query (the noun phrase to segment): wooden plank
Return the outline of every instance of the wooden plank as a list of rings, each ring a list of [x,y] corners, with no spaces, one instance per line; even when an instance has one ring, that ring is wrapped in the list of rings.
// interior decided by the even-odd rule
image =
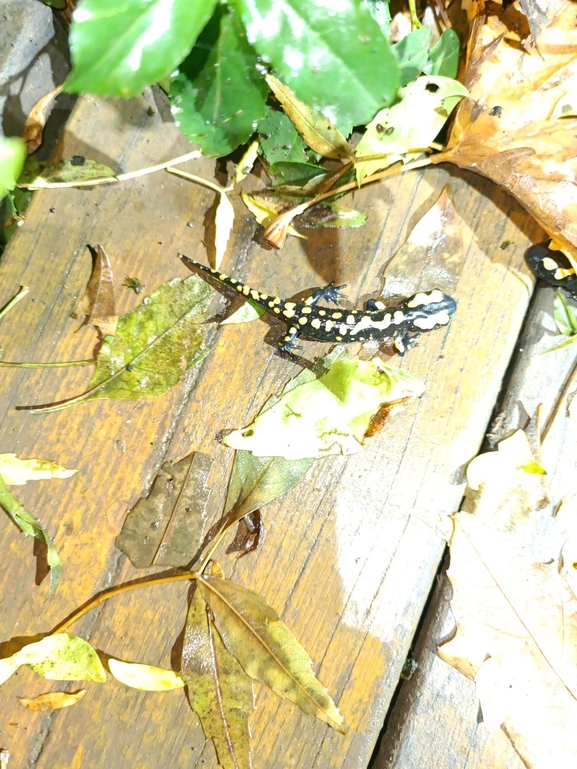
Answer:
[[[373,763],[373,769],[409,769],[426,765],[431,768],[480,769],[490,766],[496,769],[521,769],[524,765],[502,730],[489,732],[482,723],[474,684],[438,657],[436,650],[439,642],[453,633],[455,623],[449,605],[451,593],[450,584],[443,573],[435,590],[412,653],[420,666],[410,680],[402,682]],[[575,417],[567,414],[567,403],[577,388],[574,377],[576,363],[575,348],[571,347],[546,355],[542,354],[561,341],[553,320],[554,289],[539,284],[530,306],[504,391],[499,400],[496,418],[491,429],[491,441],[499,441],[513,430],[525,426],[527,414],[532,415],[541,403],[546,434],[543,444],[543,460],[547,470],[553,509],[557,509],[562,499],[575,497],[575,459],[577,444]]]
[[[324,282],[348,283],[351,301],[379,292],[381,270],[449,180],[465,223],[466,265],[457,292],[459,311],[448,332],[431,334],[405,359],[392,361],[426,382],[426,396],[396,419],[358,455],[319,461],[295,490],[264,509],[267,534],[259,551],[236,563],[219,551],[226,575],[263,594],[283,617],[312,656],[318,675],[341,705],[349,732],[342,737],[266,691],[258,692],[258,713],[253,720],[255,766],[366,767],[443,551],[437,519],[457,506],[462,492],[462,465],[478,450],[526,308],[530,283],[520,257],[536,230],[511,199],[489,184],[449,169],[435,168],[355,192],[354,205],[370,214],[368,225],[358,231],[312,231],[307,242],[293,240],[277,255],[252,240],[253,224],[236,199],[237,228],[223,268],[258,288],[285,296]],[[140,575],[113,546],[126,512],[147,489],[159,465],[197,449],[213,456],[207,526],[221,514],[233,452],[215,441],[218,431],[248,423],[267,398],[300,370],[264,342],[280,333],[261,322],[214,331],[212,352],[186,382],[163,398],[144,402],[96,402],[44,417],[13,411],[14,404],[51,401],[82,390],[87,372],[2,372],[5,449],[26,456],[49,456],[80,470],[73,479],[19,488],[19,497],[55,532],[67,569],[56,597],[49,597],[46,582],[36,588],[29,544],[5,521],[0,608],[5,638],[47,630],[97,589]],[[1,323],[5,359],[64,359],[88,357],[94,340],[90,330],[74,334],[77,325],[67,318],[90,273],[85,243],[101,242],[113,258],[117,279],[136,273],[150,290],[169,277],[185,273],[174,256],[179,250],[203,260],[203,221],[214,195],[165,175],[154,175],[118,187],[38,193],[22,232],[12,241],[1,266],[1,302],[25,282],[36,302],[23,303]],[[89,695],[76,707],[49,715],[21,711],[14,694],[32,696],[50,688],[27,669],[3,686],[0,728],[18,766],[35,760],[38,767],[216,767],[215,756],[180,693],[154,695],[125,689],[115,682],[90,686]],[[147,114],[150,96],[125,102],[80,99],[64,141],[64,155],[83,154],[130,170],[185,153],[188,146],[172,125]],[[113,600],[72,627],[108,653],[123,659],[170,666],[184,619],[187,588],[179,585],[132,592]],[[210,177],[214,165],[206,159],[192,170]],[[326,351],[324,345],[305,343],[309,359]],[[134,295],[121,292],[123,312],[135,302]],[[507,251],[497,248],[505,238],[515,244]]]

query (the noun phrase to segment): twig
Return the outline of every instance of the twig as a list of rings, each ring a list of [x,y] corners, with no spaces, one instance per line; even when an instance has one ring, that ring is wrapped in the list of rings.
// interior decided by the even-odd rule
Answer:
[[[170,173],[206,187],[220,194],[223,193],[229,192],[233,189],[233,185],[224,188],[217,184],[198,176],[170,167],[166,167],[166,171]]]
[[[570,389],[577,383],[577,358],[573,365],[573,367],[568,377],[562,390],[557,398],[554,406],[541,433],[541,442],[543,443],[549,431],[558,415],[562,407],[566,402]]]
[[[48,362],[44,363],[40,362],[18,362],[0,361],[0,367],[21,368],[59,368],[90,365],[96,363],[95,359],[85,359],[87,360],[82,360],[59,362]]]
[[[138,170],[117,175],[113,177],[103,177],[72,182],[48,182],[38,185],[33,182],[26,184],[19,184],[17,187],[31,189],[49,189],[94,186],[120,182],[150,174],[164,169],[170,166],[186,162],[186,161],[199,158],[203,155],[198,149],[187,154],[164,162],[159,164]]]
[[[148,578],[148,579],[123,584],[104,590],[94,596],[55,627],[48,635],[52,635],[61,632],[104,601],[119,594],[143,587],[145,587],[172,582],[197,579],[199,575],[197,572],[184,572],[165,576]]]
[[[30,290],[28,286],[21,286],[17,294],[12,297],[4,307],[0,309],[0,318],[7,314],[7,312],[15,306]]]

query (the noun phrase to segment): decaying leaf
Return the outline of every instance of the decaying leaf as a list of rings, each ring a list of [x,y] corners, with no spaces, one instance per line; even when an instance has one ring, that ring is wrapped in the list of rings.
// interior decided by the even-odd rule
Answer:
[[[45,637],[40,641],[26,645],[10,657],[0,660],[0,684],[5,682],[21,665],[29,665],[36,673],[49,680],[80,680],[102,682],[106,681],[106,673],[96,652],[89,643],[78,637],[65,633],[59,633]]]
[[[262,307],[254,302],[249,298],[246,302],[242,304],[240,308],[233,313],[220,323],[220,325],[245,323],[246,322],[250,322],[259,318],[267,311]]]
[[[194,592],[188,612],[182,655],[182,675],[187,685],[190,705],[199,717],[206,737],[213,740],[220,765],[226,769],[247,769],[251,768],[249,717],[254,708],[254,699],[252,682],[235,657],[227,650],[214,626],[211,612],[197,587]]]
[[[127,516],[121,532],[116,541],[117,547],[125,553],[136,568],[144,568],[152,565],[168,567],[184,567],[191,562],[200,545],[202,539],[209,493],[206,484],[212,461],[209,456],[197,452],[175,463],[163,465],[155,479],[149,496],[139,500]]]
[[[275,220],[278,215],[286,206],[286,200],[282,201],[277,197],[254,194],[252,195],[242,192],[241,195],[243,201],[258,223],[265,227]],[[288,229],[288,233],[296,237],[306,238],[289,224]]]
[[[312,661],[286,625],[260,595],[240,585],[225,579],[207,577],[197,581],[198,590],[212,611],[216,627],[228,651],[236,657],[247,674],[267,686],[278,695],[295,703],[305,712],[312,715],[328,724],[333,728],[344,733],[343,718],[325,688],[315,676],[312,670]]]
[[[50,571],[50,592],[54,593],[62,572],[62,562],[56,550],[54,542],[48,535],[38,520],[31,514],[9,493],[2,475],[0,473],[0,505],[10,516],[14,522],[24,534],[33,536],[39,541],[46,545],[47,551],[46,556]]]
[[[280,456],[291,460],[304,459],[310,456],[317,458],[333,454],[350,454],[362,450],[362,441],[372,416],[379,410],[382,404],[396,401],[412,396],[418,397],[425,391],[422,383],[399,369],[390,367],[377,358],[370,362],[352,359],[335,361],[328,372],[321,377],[285,392],[277,403],[262,413],[248,427],[232,432],[222,440],[232,448],[251,451],[255,456]]]
[[[574,226],[577,203],[577,187],[574,159],[577,154],[577,117],[554,117],[556,105],[567,95],[572,100],[577,76],[577,60],[575,56],[575,6],[570,0],[560,0],[556,5],[557,13],[549,25],[542,29],[536,41],[539,53],[529,52],[508,37],[509,26],[499,18],[497,5],[492,4],[491,16],[486,17],[481,6],[476,16],[469,48],[469,65],[465,81],[471,96],[459,105],[447,151],[432,157],[432,163],[450,162],[481,174],[503,187],[519,201],[537,221],[573,258],[577,258],[577,231]],[[517,11],[516,20],[521,38],[530,36],[524,15]]]
[[[103,336],[109,335],[114,336],[118,320],[116,312],[113,281],[113,272],[109,257],[101,245],[97,244],[92,250],[94,258],[93,270],[85,294],[79,301],[71,316],[75,318],[85,317],[85,323],[99,327]]]
[[[290,88],[283,84],[276,78],[269,74],[266,79],[274,94],[282,105],[284,110],[303,138],[308,146],[324,157],[343,159],[350,159],[354,154],[352,149],[346,140],[334,125],[320,113],[313,110],[297,98]]]
[[[335,203],[322,203],[306,211],[301,217],[301,221],[303,226],[314,228],[322,227],[333,228],[359,227],[365,224],[368,215],[353,209],[345,208]]]
[[[43,131],[46,121],[48,109],[54,100],[62,92],[62,86],[59,86],[39,99],[30,112],[26,119],[23,131],[23,138],[26,143],[28,153],[31,154],[41,145]]]
[[[70,159],[64,159],[60,161],[55,165],[46,167],[40,176],[36,177],[33,181],[26,185],[28,189],[40,189],[44,187],[48,187],[54,183],[68,183],[72,184],[89,180],[101,178],[116,178],[115,172],[107,166],[90,159],[82,156],[76,156]]]
[[[258,509],[240,519],[235,535],[232,541],[228,546],[226,550],[226,554],[237,553],[237,558],[243,557],[251,552],[255,551],[260,545],[264,532],[264,527],[262,515],[260,509]]]
[[[423,76],[399,91],[402,96],[401,101],[389,108],[381,110],[367,126],[366,131],[356,149],[357,158],[373,155],[385,155],[383,158],[364,161],[356,164],[357,178],[359,182],[364,178],[401,160],[407,162],[419,156],[434,140],[455,107],[468,93],[467,89],[457,81],[450,78],[439,76]]]
[[[118,681],[133,688],[146,691],[167,691],[181,688],[186,685],[181,676],[173,671],[138,663],[128,663],[110,657],[108,661],[108,666],[111,673]]]
[[[567,520],[560,524],[543,503],[543,475],[534,473],[541,460],[533,445],[534,438],[521,439],[518,433],[501,444],[492,464],[485,460],[470,468],[478,491],[468,490],[462,511],[454,515],[454,532],[450,543],[451,561],[449,572],[453,593],[451,605],[457,624],[456,636],[438,649],[442,658],[476,681],[483,717],[489,727],[502,727],[526,765],[540,769],[553,766],[571,766],[577,759],[577,733],[566,724],[577,723],[577,599],[559,565],[560,553],[568,539]]]
[[[461,271],[464,255],[463,232],[463,223],[452,202],[450,188],[447,184],[437,200],[415,226],[404,243],[395,254],[386,268],[386,284],[382,295],[388,298],[397,297],[405,298],[421,291],[426,291],[436,288],[452,296]]]
[[[25,407],[36,413],[61,410],[78,403],[102,398],[135,400],[163,395],[184,378],[186,371],[201,360],[209,352],[205,343],[204,314],[215,291],[196,274],[182,280],[177,278],[164,283],[137,308],[119,318],[115,337],[106,339],[98,354],[95,372],[86,392],[57,404]]]
[[[78,471],[75,469],[67,469],[56,463],[48,460],[38,459],[19,459],[16,454],[10,453],[6,454],[0,454],[0,473],[6,485],[23,485],[32,480],[41,480],[54,478],[59,479],[65,479],[71,477]]]
[[[219,195],[219,202],[216,210],[215,221],[215,269],[219,270],[223,259],[234,222],[234,209],[226,193],[222,191]]]
[[[37,711],[54,710],[70,707],[78,702],[86,693],[87,689],[80,689],[79,691],[72,693],[61,691],[45,693],[31,699],[28,698],[18,697],[21,704],[29,710]]]

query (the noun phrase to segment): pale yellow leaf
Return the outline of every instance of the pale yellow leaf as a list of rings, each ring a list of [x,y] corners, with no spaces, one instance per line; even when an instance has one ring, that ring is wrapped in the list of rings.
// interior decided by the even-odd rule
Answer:
[[[36,711],[55,710],[69,707],[77,703],[86,693],[87,689],[82,689],[74,693],[70,693],[61,691],[42,694],[33,699],[17,697],[23,706],[30,710]]]
[[[108,662],[109,669],[112,675],[122,683],[133,688],[148,691],[167,691],[183,687],[185,684],[181,676],[173,671],[138,663],[128,663],[112,658]]]
[[[215,269],[220,269],[226,250],[231,231],[234,223],[234,209],[225,192],[221,192],[219,202],[216,210],[215,221]]]
[[[53,478],[62,479],[69,478],[78,471],[75,469],[67,469],[56,463],[48,460],[36,459],[19,459],[16,454],[9,453],[7,454],[0,454],[0,473],[7,485],[24,485],[27,481],[49,479]]]

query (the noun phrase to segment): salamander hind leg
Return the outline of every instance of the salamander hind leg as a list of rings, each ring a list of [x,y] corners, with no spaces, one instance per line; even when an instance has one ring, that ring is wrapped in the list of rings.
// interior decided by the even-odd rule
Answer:
[[[366,311],[371,312],[375,312],[384,310],[387,308],[383,302],[373,299],[368,299],[365,304]]]
[[[347,300],[348,296],[342,293],[340,290],[346,288],[347,283],[336,287],[332,282],[326,286],[317,290],[313,295],[304,300],[304,304],[311,306],[315,306],[321,301],[325,301],[340,306],[340,300]]]
[[[299,337],[299,330],[295,327],[290,327],[285,335],[278,341],[278,348],[281,356],[293,359],[297,359],[297,356],[294,354],[296,350],[301,350],[304,348],[294,343]]]

